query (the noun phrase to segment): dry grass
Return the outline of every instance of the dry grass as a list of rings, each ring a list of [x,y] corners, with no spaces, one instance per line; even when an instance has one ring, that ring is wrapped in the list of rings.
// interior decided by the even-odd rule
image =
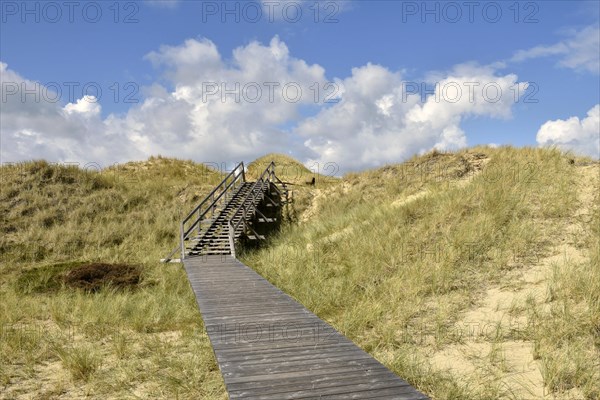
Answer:
[[[184,273],[178,265],[157,263],[176,243],[177,222],[184,210],[188,210],[220,181],[222,174],[191,162],[158,158],[140,163],[130,163],[99,172],[86,172],[78,168],[53,165],[40,161],[2,167],[2,189],[0,196],[3,217],[0,223],[0,252],[2,260],[0,271],[0,366],[0,398],[68,398],[89,396],[96,398],[224,398],[224,388],[190,288]],[[66,287],[63,277],[86,262],[122,263],[141,265],[141,278],[135,290],[124,291],[110,285],[91,293]]]
[[[599,398],[600,294],[600,213],[597,197],[583,196],[581,168],[599,169],[599,165],[552,150],[480,147],[450,154],[432,152],[403,163],[336,179],[320,165],[318,176],[286,156],[269,155],[249,165],[248,177],[256,176],[272,158],[285,170],[278,172],[295,193],[286,226],[262,250],[246,252],[243,260],[413,384],[436,399],[522,399],[528,396],[507,377],[518,375],[514,355],[531,356],[545,392],[557,398]],[[51,165],[41,161],[2,167],[0,238],[0,398],[226,398],[224,387],[186,277],[180,265],[157,263],[176,243],[177,220],[221,179],[222,174],[191,162],[158,158],[96,172]],[[125,291],[108,285],[92,293],[68,288],[59,277],[86,262],[140,264],[141,276],[137,288]],[[467,331],[468,318],[481,318],[486,330]],[[563,242],[575,256],[566,259],[555,256]],[[468,371],[459,374],[443,365],[449,360]],[[597,194],[598,182],[593,180],[591,193]],[[304,184],[315,175],[315,187]]]
[[[260,174],[264,171],[271,161],[275,161],[277,175],[281,180],[287,184],[290,196],[293,200],[293,206],[288,207],[283,214],[286,218],[285,223],[295,224],[299,221],[304,211],[309,208],[316,198],[324,191],[340,183],[340,180],[336,176],[339,167],[331,164],[323,165],[316,163],[308,168],[296,160],[288,156],[279,154],[269,154],[251,162],[248,166],[248,170],[247,175],[249,179],[257,179]],[[314,178],[314,185],[312,182]]]
[[[591,239],[580,244],[588,253],[579,269],[562,266],[568,273],[545,273],[542,285],[560,286],[565,302],[555,297],[531,305],[515,303],[513,325],[506,327],[502,319],[490,325],[483,319],[464,321],[466,315],[482,315],[479,311],[492,288],[503,295],[525,284],[519,279],[552,253],[566,223],[578,209],[579,161],[571,165],[569,156],[553,150],[500,148],[476,148],[452,154],[433,152],[401,164],[346,176],[340,184],[327,191],[306,223],[288,227],[263,250],[246,256],[244,261],[316,313],[396,372],[436,399],[460,399],[537,398],[539,393],[568,398],[574,395],[593,400],[598,397],[598,319],[600,315],[597,293],[598,260]],[[520,387],[509,377],[522,374],[520,356],[530,357],[541,380],[536,388]],[[459,373],[439,365],[434,359],[445,354],[452,356],[448,361],[465,368]],[[552,318],[538,310],[549,308]],[[535,348],[537,353],[529,356],[528,347]],[[587,221],[586,230],[594,225]]]

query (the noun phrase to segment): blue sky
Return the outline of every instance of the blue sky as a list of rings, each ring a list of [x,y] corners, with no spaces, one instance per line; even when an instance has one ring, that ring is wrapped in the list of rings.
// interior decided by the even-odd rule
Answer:
[[[287,152],[305,161],[340,162],[342,170],[360,169],[397,161],[434,147],[449,149],[477,144],[554,145],[598,157],[597,105],[600,97],[598,31],[600,7],[596,1],[481,2],[341,1],[204,2],[202,1],[78,2],[72,12],[61,2],[2,2],[0,60],[3,64],[2,162],[42,157],[55,161],[85,161],[88,156],[104,164],[142,158],[156,152],[204,161],[209,157],[225,160],[248,159],[268,151]],[[244,84],[259,77],[301,82],[305,94],[310,93],[310,76],[321,88],[330,81],[343,91],[337,104],[303,102],[275,106],[261,99],[258,104],[210,105],[199,100],[203,83],[215,81]],[[401,90],[413,84],[434,88],[436,82],[457,82],[460,87],[468,77],[483,86],[491,82],[504,88],[501,104],[455,108],[452,104],[426,111],[426,101],[401,105]],[[61,101],[45,105],[13,92],[14,82],[37,82],[52,88],[51,81],[62,87]],[[517,99],[506,105],[505,98],[514,97],[505,90],[519,83],[530,83]],[[220,61],[208,65],[203,53],[214,47]],[[76,103],[86,94],[97,96],[97,103],[88,106]],[[192,149],[181,154],[173,142],[186,141]],[[142,111],[157,105],[150,115],[163,115],[153,123]],[[247,49],[250,58],[235,59],[235,49]],[[286,53],[286,60],[268,58],[281,50]],[[273,120],[266,114],[270,107],[282,117]],[[69,81],[78,84],[71,99],[68,92]],[[48,126],[62,127],[77,133],[58,132]],[[84,93],[81,86],[92,81],[92,90]],[[19,116],[35,114],[35,123]],[[357,118],[345,125],[336,120]],[[203,126],[197,116],[206,112]],[[186,96],[174,94],[187,87]],[[439,122],[436,115],[444,115],[447,120]],[[59,120],[43,119],[48,113]],[[294,21],[300,8],[303,16]],[[101,87],[101,97],[93,87]]]

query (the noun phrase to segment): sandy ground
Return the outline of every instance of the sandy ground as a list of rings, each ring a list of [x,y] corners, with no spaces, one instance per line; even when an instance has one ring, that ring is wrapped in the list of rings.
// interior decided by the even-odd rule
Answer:
[[[465,313],[458,325],[471,328],[462,344],[452,344],[433,354],[431,360],[435,367],[452,371],[458,376],[478,376],[483,379],[467,379],[471,381],[486,381],[484,375],[492,374],[510,389],[516,399],[557,399],[544,390],[544,383],[539,362],[533,358],[533,343],[528,341],[495,341],[490,338],[498,327],[505,332],[528,322],[526,318],[510,311],[522,307],[527,307],[527,300],[543,305],[546,300],[546,280],[553,264],[568,262],[584,262],[587,256],[578,248],[577,241],[581,239],[582,225],[580,221],[590,215],[595,193],[594,187],[598,188],[598,165],[578,167],[579,178],[577,188],[579,206],[573,219],[566,222],[560,238],[551,250],[551,254],[510,274],[501,285],[489,287],[478,306]],[[562,395],[564,399],[583,399],[581,395],[575,390]]]

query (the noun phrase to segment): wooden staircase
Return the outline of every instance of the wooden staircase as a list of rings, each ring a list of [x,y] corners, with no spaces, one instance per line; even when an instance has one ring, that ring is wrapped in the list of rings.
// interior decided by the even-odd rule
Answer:
[[[274,224],[278,223],[280,219],[279,212],[265,212],[269,209],[279,210],[284,203],[288,201],[288,193],[287,186],[275,175],[275,163],[270,163],[257,180],[252,182],[246,180],[244,165],[242,161],[221,181],[209,195],[185,217],[180,226],[180,245],[171,252],[169,256],[160,261],[166,262],[183,260],[187,257],[217,255],[231,255],[235,258],[236,246],[243,240],[255,241],[265,239],[265,234],[257,231],[257,225]],[[172,258],[178,251],[180,255],[179,259]]]

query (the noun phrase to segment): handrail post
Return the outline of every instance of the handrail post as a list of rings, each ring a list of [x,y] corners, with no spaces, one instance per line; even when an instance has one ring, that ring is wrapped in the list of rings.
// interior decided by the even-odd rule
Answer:
[[[236,258],[235,249],[235,240],[233,227],[231,221],[228,222],[229,230],[229,241],[231,254],[234,259]]]
[[[215,207],[214,202],[214,191],[211,196],[211,218],[214,218]]]
[[[198,209],[198,235],[200,235],[201,231],[201,220],[200,220],[202,216],[201,211],[201,209]]]
[[[185,247],[184,226],[183,221],[180,226],[180,237],[181,253],[180,258],[182,262],[185,258]]]

